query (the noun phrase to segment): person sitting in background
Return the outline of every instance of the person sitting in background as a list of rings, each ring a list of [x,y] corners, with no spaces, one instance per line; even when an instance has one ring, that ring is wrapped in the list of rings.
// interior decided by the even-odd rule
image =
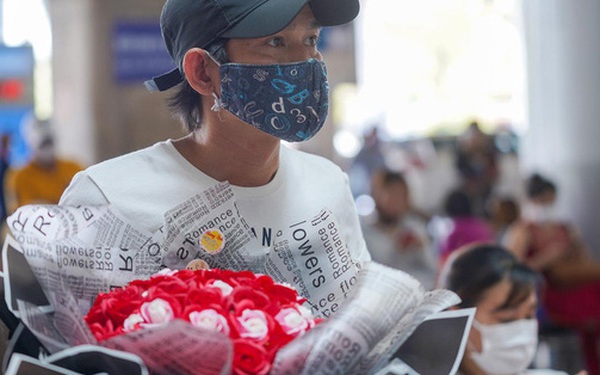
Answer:
[[[9,214],[21,206],[29,204],[57,204],[62,194],[75,174],[83,169],[77,162],[57,157],[55,149],[54,138],[50,122],[41,120],[31,117],[24,124],[24,138],[31,152],[31,158],[27,164],[17,169],[9,169],[5,184],[7,205]]]
[[[542,305],[549,322],[565,327],[570,327],[578,330],[582,336],[584,352],[589,372],[595,375],[600,373],[599,343],[600,337],[600,262],[593,258],[573,225],[558,216],[555,206],[557,198],[557,188],[553,182],[538,174],[533,174],[527,180],[526,192],[527,200],[523,212],[523,219],[512,225],[507,234],[505,244],[515,255],[533,269],[542,273],[546,281]]]
[[[453,253],[448,259],[443,270],[441,280],[442,287],[452,290],[462,299],[457,308],[476,308],[474,319],[459,372],[466,375],[513,375],[529,373],[528,368],[531,364],[537,351],[538,335],[538,322],[536,318],[537,302],[537,293],[539,278],[538,274],[518,260],[511,252],[497,244],[468,245]],[[548,370],[535,370],[535,374],[564,374],[563,372]]]
[[[413,214],[411,207],[409,186],[401,173],[384,169],[374,172],[371,181],[371,193],[375,202],[375,215],[362,220],[363,234],[368,248],[374,261],[395,268],[403,270],[416,278],[427,288],[432,288],[435,281],[436,262],[426,228],[427,224],[417,215]]]
[[[491,195],[499,176],[497,149],[494,144],[493,138],[482,130],[478,121],[472,121],[462,134],[457,138],[456,148],[455,165],[462,184],[462,188],[467,194],[472,202],[472,211],[478,216],[483,216],[488,217],[489,212],[486,209],[487,201]]]
[[[510,226],[518,220],[520,216],[520,210],[519,203],[513,198],[508,196],[504,197],[499,196],[494,198],[490,201],[490,217],[489,221],[497,243],[503,243],[506,232]]]
[[[461,189],[457,189],[450,192],[446,197],[444,204],[445,214],[451,219],[451,227],[449,232],[442,239],[440,245],[440,268],[452,252],[466,245],[484,242],[495,242],[494,235],[492,229],[485,219],[477,216],[473,212],[469,196]]]
[[[386,164],[384,148],[384,144],[380,136],[379,126],[375,124],[363,134],[363,145],[360,150],[353,160],[351,166],[349,175],[350,179],[350,185],[354,196],[358,196],[364,194],[371,194],[370,189],[370,181],[374,173],[379,170],[386,168]]]

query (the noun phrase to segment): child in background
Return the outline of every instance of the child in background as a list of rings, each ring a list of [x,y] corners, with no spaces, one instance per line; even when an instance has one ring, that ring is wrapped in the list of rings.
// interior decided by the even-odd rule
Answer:
[[[401,173],[388,170],[380,170],[373,174],[371,182],[371,193],[375,202],[375,216],[364,219],[361,223],[365,240],[368,248],[374,261],[407,272],[416,278],[427,288],[432,288],[435,281],[436,263],[431,243],[428,237],[426,228],[427,224],[420,216],[414,213],[411,207],[409,187],[404,177]]]

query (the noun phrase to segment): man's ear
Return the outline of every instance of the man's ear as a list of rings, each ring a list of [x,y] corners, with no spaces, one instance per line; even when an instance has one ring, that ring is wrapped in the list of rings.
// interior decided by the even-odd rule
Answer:
[[[202,95],[210,95],[214,92],[217,92],[217,84],[219,76],[218,67],[214,61],[209,56],[206,51],[200,48],[192,48],[186,52],[183,62],[183,67],[184,73],[188,82],[193,89]]]

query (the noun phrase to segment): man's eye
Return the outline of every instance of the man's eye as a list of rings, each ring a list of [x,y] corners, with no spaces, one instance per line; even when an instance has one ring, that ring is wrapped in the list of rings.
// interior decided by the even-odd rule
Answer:
[[[316,46],[318,43],[318,39],[319,39],[318,35],[314,35],[316,36],[312,36],[308,38],[307,39],[306,44],[310,46]]]
[[[284,45],[284,41],[282,37],[273,37],[267,41],[267,44],[273,47],[280,47]]]

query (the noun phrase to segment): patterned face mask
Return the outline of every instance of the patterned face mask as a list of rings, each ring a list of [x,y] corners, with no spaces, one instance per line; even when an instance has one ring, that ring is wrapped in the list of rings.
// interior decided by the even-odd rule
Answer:
[[[215,104],[212,109],[216,112],[222,108],[226,109],[237,117],[260,130],[289,142],[299,142],[309,140],[320,130],[326,119],[328,111],[328,85],[325,64],[313,58],[306,61],[287,64],[259,65],[229,63],[220,65],[221,99],[215,96]]]

